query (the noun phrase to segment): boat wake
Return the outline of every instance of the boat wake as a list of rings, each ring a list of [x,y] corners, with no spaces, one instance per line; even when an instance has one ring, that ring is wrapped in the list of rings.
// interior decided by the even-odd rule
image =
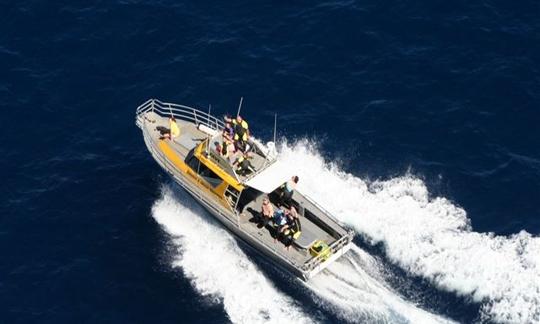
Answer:
[[[443,198],[431,199],[424,183],[419,179],[409,176],[369,183],[327,164],[310,141],[301,141],[291,145],[281,144],[281,160],[295,168],[300,178],[299,189],[316,200],[338,218],[356,229],[358,233],[373,244],[382,243],[388,259],[411,274],[425,278],[437,288],[464,296],[481,305],[479,319],[483,321],[523,323],[540,321],[540,239],[523,231],[512,236],[496,236],[492,234],[473,232],[464,210]],[[173,257],[172,265],[180,268],[198,292],[223,304],[232,322],[272,322],[279,321],[310,322],[318,320],[309,316],[296,301],[273,286],[238,247],[232,235],[211,220],[198,204],[182,195],[175,195],[171,186],[164,186],[162,196],[153,206],[153,216],[171,236],[173,244],[177,250]],[[353,250],[307,284],[307,290],[317,304],[338,317],[352,322],[364,319],[394,322],[434,322],[446,320],[418,309],[387,287],[381,277],[377,279],[373,257],[354,246]]]
[[[404,300],[390,288],[386,286],[383,277],[376,274],[382,266],[370,255],[358,247],[353,245],[352,249],[343,257],[331,265],[323,272],[305,284],[310,290],[314,292],[313,297],[319,305],[331,311],[340,318],[350,322],[364,323],[368,322],[411,323],[451,323],[452,321],[427,312]]]
[[[162,195],[154,204],[152,211],[153,217],[171,237],[170,242],[175,250],[170,257],[172,266],[180,269],[189,280],[197,292],[215,302],[221,303],[232,322],[239,323],[272,323],[276,322],[309,323],[320,321],[320,319],[306,314],[298,302],[276,288],[247,256],[242,252],[233,236],[210,218],[207,212],[183,192],[178,194],[173,185],[163,185]],[[378,266],[373,257],[354,246],[351,251],[328,269],[308,283],[298,282],[312,299],[321,307],[335,316],[349,322],[413,322],[432,323],[445,321],[436,316],[423,311],[403,300],[364,270],[366,268],[373,269]]]
[[[202,215],[206,215],[205,211],[185,193],[177,195],[172,186],[164,185],[162,189],[162,197],[152,206],[152,215],[171,237],[171,243],[176,250],[171,256],[172,266],[179,268],[190,281],[195,290],[212,301],[221,302],[232,323],[312,323],[314,320],[304,313],[299,305],[289,297],[277,290],[238,247],[236,242],[232,235]]]
[[[540,237],[535,237],[524,231],[510,236],[496,236],[490,233],[473,232],[465,211],[444,198],[431,199],[424,182],[411,176],[404,176],[385,181],[366,182],[325,162],[312,143],[305,140],[292,144],[282,144],[280,148],[282,161],[295,168],[300,178],[299,189],[319,202],[340,220],[355,228],[358,233],[374,244],[383,243],[387,257],[394,263],[410,273],[425,278],[441,289],[465,296],[481,305],[480,320],[485,321],[520,323],[540,322]],[[331,271],[335,277],[341,271]]]

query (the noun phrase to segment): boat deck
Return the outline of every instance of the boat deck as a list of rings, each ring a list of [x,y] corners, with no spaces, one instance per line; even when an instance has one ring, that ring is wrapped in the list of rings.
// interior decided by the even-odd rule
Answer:
[[[187,156],[191,150],[195,148],[199,143],[207,138],[207,134],[197,129],[193,123],[182,120],[177,120],[177,123],[180,129],[180,137],[168,141],[173,149],[183,158]],[[144,126],[146,129],[147,134],[150,134],[153,141],[157,143],[161,135],[159,131],[155,128],[162,126],[161,127],[169,128],[169,122],[168,118],[164,118],[153,112],[147,112],[144,117]]]
[[[243,209],[241,216],[241,224],[242,229],[254,235],[269,246],[273,246],[274,250],[280,250],[287,255],[289,259],[294,260],[294,263],[301,265],[311,258],[308,248],[317,240],[323,240],[329,244],[337,240],[328,233],[312,222],[308,219],[300,215],[301,229],[301,235],[298,241],[302,244],[292,243],[288,249],[282,242],[275,240],[276,234],[275,228],[271,221],[265,228],[259,228],[257,222],[262,205],[262,201],[265,195],[261,195],[248,203]],[[279,209],[271,196],[270,200],[275,210]],[[299,198],[296,195],[295,199]]]
[[[239,175],[233,169],[232,164],[241,153],[237,153],[229,159],[222,156],[217,150],[217,145],[221,145],[223,142],[222,134],[218,134],[214,136],[210,136],[197,128],[195,124],[184,120],[176,119],[180,130],[180,136],[169,141],[177,153],[183,158],[187,157],[190,151],[203,141],[209,138],[209,146],[208,151],[212,160],[233,177],[237,178],[239,182],[244,181],[253,175],[253,173],[249,173],[245,175]],[[152,139],[156,142],[159,140],[160,134],[156,127],[162,127],[169,128],[169,122],[168,118],[159,115],[153,112],[147,112],[144,118],[145,121],[144,125],[148,133],[152,135]],[[256,173],[265,168],[269,163],[269,161],[260,150],[255,147],[250,153],[249,160],[255,172]]]

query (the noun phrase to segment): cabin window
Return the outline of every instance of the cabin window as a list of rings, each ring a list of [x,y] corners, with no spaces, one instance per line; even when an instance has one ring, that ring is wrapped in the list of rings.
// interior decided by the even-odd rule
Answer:
[[[197,158],[193,156],[188,162],[188,166],[194,170],[196,172],[207,182],[214,188],[218,186],[222,183],[223,180],[216,174],[205,165],[199,162],[201,161],[197,159]]]

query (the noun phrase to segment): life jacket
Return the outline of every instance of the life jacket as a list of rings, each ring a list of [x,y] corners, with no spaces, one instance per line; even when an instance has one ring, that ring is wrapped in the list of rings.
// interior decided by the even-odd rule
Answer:
[[[171,137],[175,138],[179,136],[180,132],[179,128],[176,122],[171,120],[170,123],[170,129]]]
[[[286,235],[291,235],[293,239],[297,239],[300,236],[301,232],[301,228],[300,224],[299,219],[295,218],[291,221],[288,221],[289,227],[284,233]]]
[[[234,138],[237,142],[239,140],[243,141],[247,141],[248,137],[248,127],[249,129],[248,123],[244,120],[243,119],[241,123],[238,123],[236,119],[234,121],[233,119],[234,131],[235,133]]]
[[[237,160],[237,169],[239,170],[243,170],[248,169],[250,164],[249,160],[243,157],[245,156],[240,156]]]

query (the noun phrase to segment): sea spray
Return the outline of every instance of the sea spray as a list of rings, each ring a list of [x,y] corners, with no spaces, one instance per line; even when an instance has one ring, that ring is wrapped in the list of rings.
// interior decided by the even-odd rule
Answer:
[[[511,236],[497,236],[491,233],[474,232],[465,211],[448,200],[440,197],[431,198],[424,182],[410,175],[395,178],[385,181],[368,182],[342,171],[335,165],[326,163],[311,141],[302,140],[292,144],[285,143],[280,146],[281,160],[295,169],[300,178],[299,189],[319,202],[339,219],[353,227],[371,243],[383,243],[387,257],[393,262],[412,274],[423,277],[432,282],[436,287],[468,297],[481,304],[481,320],[509,323],[528,323],[540,321],[540,238],[523,231]]]
[[[312,323],[317,321],[304,313],[296,302],[276,289],[270,282],[238,247],[233,237],[225,230],[202,216],[206,213],[184,192],[180,195],[176,195],[171,187],[163,185],[161,198],[155,202],[152,208],[152,214],[154,218],[166,231],[172,238],[172,242],[177,249],[177,253],[172,253],[172,265],[181,269],[196,290],[204,296],[209,296],[222,302],[225,310],[231,321],[235,323]]]
[[[296,323],[315,322],[320,319],[308,316],[298,303],[274,287],[258,268],[239,248],[233,236],[218,224],[212,221],[209,215],[179,187],[172,185],[163,185],[161,197],[153,204],[152,215],[171,237],[171,244],[175,247],[171,256],[171,264],[181,270],[199,293],[223,304],[225,310],[232,322],[239,323],[266,323],[283,322]],[[377,282],[380,278],[371,276],[364,269],[374,270],[379,266],[370,255],[355,246],[352,250],[344,257],[307,283],[296,283],[305,287],[308,295],[320,306],[337,317],[350,322],[386,322],[443,323],[448,321],[418,308],[414,305],[404,300],[381,282]]]
[[[305,284],[310,290],[314,292],[313,297],[321,306],[333,312],[340,318],[349,322],[360,323],[372,322],[403,323],[452,323],[452,321],[423,310],[403,298],[385,283],[381,276],[377,274],[383,266],[373,257],[358,247],[353,245],[352,249],[344,256],[330,266],[323,272]]]

